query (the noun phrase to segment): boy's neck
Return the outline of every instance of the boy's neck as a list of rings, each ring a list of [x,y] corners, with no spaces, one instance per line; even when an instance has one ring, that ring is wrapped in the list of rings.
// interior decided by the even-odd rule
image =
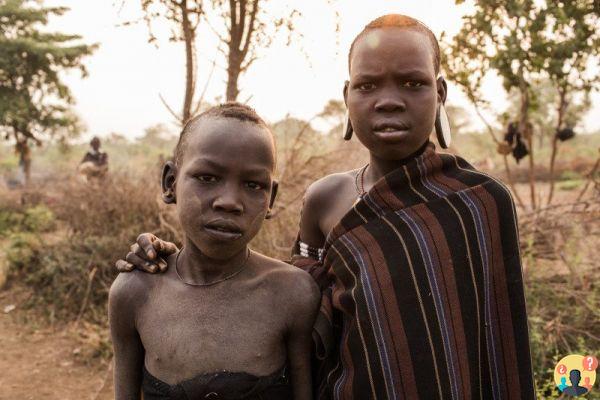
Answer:
[[[419,149],[407,157],[395,160],[387,160],[379,158],[371,153],[370,157],[369,166],[365,176],[365,180],[368,184],[369,187],[386,175],[393,171],[410,162],[423,153],[429,144],[429,140],[427,140]]]
[[[227,259],[214,259],[201,252],[190,240],[186,239],[185,244],[180,253],[176,259],[177,266],[176,266],[178,274],[184,282],[191,284],[203,285],[212,283],[228,277],[245,267],[245,265],[248,261],[249,251],[247,245],[238,253]]]

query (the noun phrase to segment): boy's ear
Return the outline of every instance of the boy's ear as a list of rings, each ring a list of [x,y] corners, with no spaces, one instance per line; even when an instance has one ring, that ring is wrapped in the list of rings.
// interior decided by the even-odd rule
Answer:
[[[269,208],[265,217],[265,219],[270,219],[272,216],[271,212],[274,205],[278,190],[278,182],[273,180],[271,194],[269,204]]]
[[[347,107],[347,97],[349,85],[349,80],[346,80],[344,83],[343,94],[344,102]]]
[[[162,197],[163,201],[168,204],[176,204],[175,187],[177,172],[177,167],[173,161],[167,161],[163,167],[161,179]]]
[[[437,87],[438,101],[441,104],[445,104],[445,103],[447,96],[447,84],[445,80],[441,75],[437,80],[436,85],[437,83]]]

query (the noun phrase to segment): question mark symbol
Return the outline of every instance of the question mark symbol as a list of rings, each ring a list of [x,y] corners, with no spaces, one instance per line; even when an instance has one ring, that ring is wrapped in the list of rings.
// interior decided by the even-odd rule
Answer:
[[[561,375],[565,374],[567,369],[565,365],[564,364],[560,364],[557,368],[558,373]]]
[[[593,356],[590,355],[583,358],[583,366],[584,370],[589,371],[593,371],[597,368],[598,364],[598,360]]]

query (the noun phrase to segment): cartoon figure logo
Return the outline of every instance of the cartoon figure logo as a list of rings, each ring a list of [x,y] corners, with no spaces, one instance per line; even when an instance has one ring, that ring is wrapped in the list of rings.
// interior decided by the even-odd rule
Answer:
[[[578,355],[568,355],[560,360],[556,366],[554,372],[554,380],[557,386],[562,393],[569,396],[575,397],[584,395],[590,392],[596,380],[596,369],[598,366],[598,362],[597,358],[591,355],[584,356]]]

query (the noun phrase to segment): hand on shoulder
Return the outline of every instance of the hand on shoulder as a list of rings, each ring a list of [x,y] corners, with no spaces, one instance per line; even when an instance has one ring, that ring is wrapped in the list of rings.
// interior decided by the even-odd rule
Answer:
[[[130,248],[130,252],[126,255],[125,259],[118,260],[115,265],[116,269],[120,272],[129,272],[135,269],[150,273],[165,272],[169,266],[165,261],[168,256],[177,252],[178,250],[177,246],[173,243],[165,241],[156,236],[151,233],[141,233],[136,240],[136,242]]]

